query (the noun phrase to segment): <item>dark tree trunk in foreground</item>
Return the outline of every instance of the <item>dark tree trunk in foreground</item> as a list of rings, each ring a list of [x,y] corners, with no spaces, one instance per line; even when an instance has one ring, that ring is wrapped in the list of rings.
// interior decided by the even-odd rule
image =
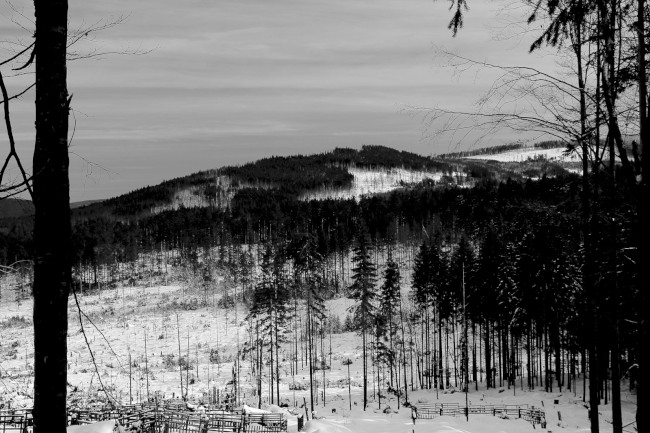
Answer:
[[[33,200],[35,208],[34,242],[35,246],[34,265],[34,336],[35,358],[34,408],[34,432],[62,433],[66,431],[67,335],[67,302],[71,283],[69,183],[68,174],[68,97],[66,81],[67,0],[35,0],[36,32],[35,52],[36,56],[36,138],[33,162]]]
[[[640,357],[639,361],[640,371],[640,382],[637,397],[637,409],[636,418],[638,432],[643,433],[650,431],[650,400],[648,391],[650,387],[650,352],[647,342],[650,337],[650,296],[648,292],[648,287],[650,267],[650,252],[648,251],[650,239],[650,228],[647,224],[650,220],[650,187],[648,179],[650,167],[650,160],[647,156],[648,148],[650,141],[650,119],[648,115],[647,67],[646,58],[646,30],[644,16],[644,12],[646,8],[646,0],[637,0],[638,61],[639,103],[640,131],[642,162],[642,175],[638,200],[638,231],[641,235],[639,245],[639,272],[640,306],[639,310],[641,313],[639,339]]]

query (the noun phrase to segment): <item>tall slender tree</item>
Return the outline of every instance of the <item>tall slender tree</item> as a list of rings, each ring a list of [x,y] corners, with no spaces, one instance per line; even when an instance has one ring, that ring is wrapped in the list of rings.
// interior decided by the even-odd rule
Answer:
[[[67,70],[66,63],[68,16],[68,0],[34,0],[36,25],[34,53],[36,68],[36,136],[33,163],[34,241],[34,306],[33,310],[35,359],[34,404],[34,433],[46,432],[65,433],[67,421],[66,393],[67,379],[67,341],[68,319],[67,315],[68,299],[71,283],[71,231],[69,198],[68,115],[70,100],[67,89]]]
[[[381,287],[379,310],[379,314],[382,318],[383,327],[381,334],[384,340],[383,342],[378,342],[378,358],[389,366],[390,376],[390,387],[394,388],[396,352],[395,348],[398,341],[398,320],[400,296],[400,287],[401,277],[398,264],[393,259],[392,254],[389,249],[389,252],[383,276],[384,281]]]
[[[354,266],[352,270],[352,278],[353,282],[349,289],[349,297],[357,302],[351,308],[353,313],[355,322],[359,327],[359,331],[362,336],[363,386],[363,409],[366,410],[367,406],[368,369],[367,360],[367,342],[368,336],[372,331],[376,312],[375,299],[377,295],[375,291],[376,273],[376,269],[371,257],[371,245],[370,238],[365,226],[362,222],[358,225],[355,238],[355,242],[352,259]]]

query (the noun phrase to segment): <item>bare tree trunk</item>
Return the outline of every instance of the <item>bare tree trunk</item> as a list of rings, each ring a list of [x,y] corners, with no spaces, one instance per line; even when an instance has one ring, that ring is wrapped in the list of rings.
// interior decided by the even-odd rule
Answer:
[[[642,172],[640,192],[637,201],[639,207],[638,232],[642,235],[639,244],[639,288],[647,287],[649,276],[650,262],[648,248],[650,240],[650,230],[647,225],[650,218],[650,205],[649,201],[650,193],[648,178],[650,167],[650,159],[647,155],[648,145],[650,141],[650,120],[647,107],[648,98],[647,81],[647,73],[645,31],[645,0],[637,0],[638,59],[639,107],[640,124],[641,128],[640,135],[642,160],[641,167]],[[648,420],[650,408],[650,400],[648,390],[650,386],[650,354],[648,344],[644,344],[650,337],[650,297],[646,290],[641,290],[639,309],[641,314],[639,340],[640,357],[639,361],[640,369],[639,387],[637,395],[637,410],[636,417],[638,432],[647,433],[650,428],[650,424]]]
[[[489,319],[486,319],[485,324],[484,330],[485,334],[485,360],[486,370],[485,368],[486,376],[486,385],[487,389],[494,387],[492,375],[491,353],[490,340],[490,324]]]
[[[584,290],[589,300],[587,327],[587,332],[589,336],[588,348],[589,352],[590,408],[591,433],[599,433],[598,410],[599,401],[597,384],[598,382],[596,348],[597,322],[597,302],[595,298],[594,287],[592,279],[592,264],[591,221],[591,196],[589,180],[589,146],[586,134],[586,97],[582,58],[582,9],[579,10],[581,17],[577,20],[576,33],[576,42],[574,46],[578,69],[578,77],[580,93],[580,104],[581,136],[579,142],[582,151],[583,179],[582,184],[583,188],[582,195],[582,225],[584,248],[583,284]],[[613,110],[608,106],[610,125],[615,121]],[[603,74],[603,84],[609,79]],[[607,94],[604,98],[609,99]]]
[[[309,305],[307,307],[306,328],[308,344],[307,351],[309,355],[309,361],[308,366],[309,370],[310,390],[310,404],[312,414],[314,409],[314,392],[313,367],[311,335],[311,309]]]
[[[407,380],[406,357],[406,344],[404,330],[404,320],[402,312],[402,307],[401,292],[400,294],[399,303],[400,325],[401,329],[402,345],[402,359],[403,375],[404,375],[403,379],[403,383],[405,394],[405,402],[408,402],[408,385]],[[398,408],[399,406],[399,394],[398,396]],[[399,377],[399,370],[398,375]]]
[[[362,332],[362,345],[363,367],[363,394],[364,392],[363,401],[363,410],[365,411],[367,407],[367,384],[368,380],[367,373],[367,366],[366,343],[366,329],[364,324]]]
[[[34,402],[34,432],[65,432],[67,421],[66,403],[67,369],[67,338],[68,322],[67,311],[68,297],[71,284],[71,231],[69,197],[68,118],[69,102],[67,88],[66,52],[68,0],[35,0],[36,32],[35,36],[36,74],[36,136],[33,163],[33,200],[35,208],[34,233],[34,307],[33,311],[35,363]]]

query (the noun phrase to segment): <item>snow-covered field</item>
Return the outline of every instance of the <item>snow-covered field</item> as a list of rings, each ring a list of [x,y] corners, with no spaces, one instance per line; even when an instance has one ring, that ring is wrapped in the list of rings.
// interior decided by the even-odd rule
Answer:
[[[392,169],[378,169],[374,170],[349,167],[348,171],[354,176],[353,185],[348,188],[337,188],[321,189],[305,193],[299,198],[303,200],[344,199],[354,198],[358,200],[365,195],[383,193],[388,192],[403,186],[418,183],[426,179],[439,181],[445,173],[435,172],[410,170],[398,168]],[[180,208],[206,207],[212,205],[222,208],[227,207],[238,190],[245,187],[269,188],[273,185],[259,183],[253,184],[238,182],[234,183],[228,176],[221,175],[216,178],[216,195],[208,199],[202,192],[202,186],[194,186],[177,190],[170,204],[160,205],[152,209],[152,213],[158,213],[168,210],[176,210]],[[453,177],[460,182],[465,177],[465,173],[454,173]]]
[[[202,298],[202,293],[178,285],[144,288],[121,288],[83,296],[80,300],[82,308],[98,329],[84,319],[84,324],[103,384],[118,399],[125,403],[129,401],[129,355],[131,359],[131,398],[135,403],[147,397],[146,361],[148,365],[149,393],[171,397],[180,393],[178,366],[170,366],[165,360],[178,355],[179,333],[182,356],[188,353],[192,367],[189,373],[191,398],[203,398],[213,387],[224,393],[232,376],[232,368],[238,340],[242,345],[249,337],[242,323],[244,309],[218,309],[212,297]],[[331,358],[331,369],[324,372],[328,385],[323,395],[323,370],[314,375],[319,380],[315,419],[308,422],[304,431],[315,433],[382,433],[386,432],[519,433],[533,431],[533,426],[526,421],[481,415],[471,415],[468,423],[463,417],[441,417],[434,420],[418,420],[413,424],[410,410],[400,406],[393,395],[382,396],[380,405],[373,378],[369,383],[370,404],[366,412],[362,410],[362,371],[360,337],[353,333],[333,334],[331,342],[325,339],[325,355]],[[31,322],[32,301],[0,303],[0,404],[11,402],[12,406],[31,406],[33,350]],[[548,432],[580,432],[589,430],[586,407],[582,400],[582,384],[579,380],[577,390],[550,393],[506,388],[472,391],[467,395],[471,405],[527,404],[545,409]],[[70,397],[82,403],[94,397],[100,385],[81,331],[74,302],[71,297],[69,309],[70,325],[68,344]],[[308,370],[303,361],[299,361],[299,373],[291,377],[287,361],[282,364],[280,398],[299,413],[304,413],[303,400],[309,402],[309,391],[289,389],[295,380],[308,387]],[[409,400],[414,403],[454,402],[464,405],[464,393],[427,390],[409,391]],[[256,406],[256,398],[251,395],[255,386],[247,360],[241,362],[244,402]],[[623,424],[633,422],[637,398],[623,385]],[[329,311],[343,318],[351,301],[340,299],[328,303]],[[601,428],[607,432],[611,427],[611,405],[605,405],[600,410]],[[348,396],[347,368],[341,361],[351,358],[351,403]],[[265,377],[262,397],[267,401],[268,383]],[[295,418],[290,420],[289,432],[296,431]],[[192,305],[198,302],[198,309],[184,309],[183,305]],[[184,384],[189,372],[182,371]],[[215,349],[220,356],[217,363]],[[145,361],[145,334],[147,348]]]
[[[465,159],[488,160],[492,160],[502,162],[521,162],[526,161],[529,159],[537,159],[542,158],[550,161],[567,162],[577,162],[581,161],[580,155],[576,152],[567,155],[564,148],[541,149],[533,148],[523,148],[495,154],[477,155],[468,157]]]
[[[579,150],[567,153],[565,148],[537,149],[539,148],[522,148],[501,153],[470,156],[464,159],[485,160],[491,160],[501,162],[524,162],[530,160],[542,159],[553,162],[569,164],[569,170],[572,171],[570,167],[582,161],[581,154]],[[609,159],[609,153],[606,148],[600,158],[607,160]],[[619,161],[618,156],[615,160]]]
[[[419,183],[426,179],[430,179],[439,182],[445,173],[440,172],[418,171],[398,168],[381,170],[372,170],[353,168],[347,170],[354,176],[353,185],[349,188],[328,189],[308,192],[301,196],[302,200],[347,199],[354,198],[358,200],[364,195],[385,193],[407,185]],[[465,173],[454,173],[453,177],[465,178]]]

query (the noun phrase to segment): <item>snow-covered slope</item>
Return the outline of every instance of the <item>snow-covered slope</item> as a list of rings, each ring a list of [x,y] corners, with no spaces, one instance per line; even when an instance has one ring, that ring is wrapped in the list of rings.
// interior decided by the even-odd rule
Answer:
[[[372,169],[364,169],[351,167],[347,169],[354,178],[351,187],[341,188],[324,188],[308,191],[300,195],[300,200],[348,199],[353,198],[357,200],[364,196],[388,192],[398,188],[419,183],[426,179],[438,181],[446,174],[440,171],[421,171],[398,168],[386,169],[382,168]],[[158,206],[151,211],[157,213],[168,210],[176,210],[182,207],[187,208],[213,206],[222,209],[228,207],[235,194],[242,188],[270,188],[274,185],[257,183],[255,184],[236,182],[227,176],[221,175],[215,179],[214,186],[209,195],[204,194],[202,185],[189,187],[176,191],[171,203]],[[456,172],[450,177],[457,182],[462,182],[466,173]]]
[[[477,155],[468,157],[465,159],[484,160],[492,160],[502,162],[522,162],[531,159],[545,159],[550,161],[567,162],[577,162],[581,160],[580,155],[575,152],[567,154],[565,148],[537,149],[539,148],[522,148],[501,153],[485,155]]]
[[[430,179],[436,181],[440,181],[444,173],[439,171],[438,172],[409,170],[400,168],[371,170],[367,169],[349,168],[348,170],[354,177],[352,186],[348,188],[330,189],[323,189],[304,193],[300,198],[304,200],[345,199],[353,198],[358,200],[363,196],[389,192],[398,188],[419,183],[426,179]],[[464,172],[456,175],[464,176]]]

